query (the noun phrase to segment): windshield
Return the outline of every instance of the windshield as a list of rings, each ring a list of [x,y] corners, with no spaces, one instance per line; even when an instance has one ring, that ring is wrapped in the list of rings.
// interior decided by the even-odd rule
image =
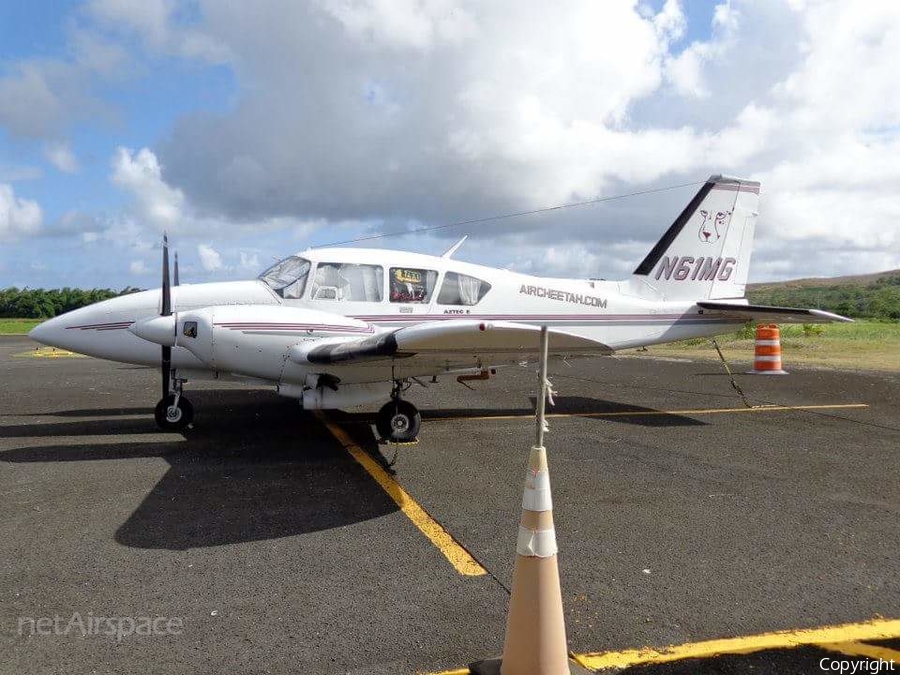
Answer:
[[[298,256],[291,256],[277,263],[261,274],[258,278],[264,282],[279,295],[284,298],[301,298],[304,292],[306,281],[310,268],[310,262]]]

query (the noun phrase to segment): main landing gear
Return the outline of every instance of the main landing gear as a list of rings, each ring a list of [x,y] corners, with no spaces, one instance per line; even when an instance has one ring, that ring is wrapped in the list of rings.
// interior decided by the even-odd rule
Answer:
[[[417,408],[412,404],[401,399],[402,391],[409,387],[408,383],[397,380],[394,384],[390,401],[381,408],[376,419],[376,429],[383,440],[393,443],[410,443],[416,441],[421,425],[421,416]]]
[[[161,399],[156,405],[154,414],[157,425],[164,431],[180,431],[191,425],[194,415],[193,406],[189,400],[182,395],[184,381],[175,377],[173,391]]]

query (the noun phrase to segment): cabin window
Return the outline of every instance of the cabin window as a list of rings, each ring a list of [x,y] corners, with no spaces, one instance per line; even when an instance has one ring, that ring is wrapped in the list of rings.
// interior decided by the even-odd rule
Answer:
[[[258,278],[267,284],[275,292],[280,296],[287,299],[301,298],[305,290],[307,277],[311,266],[309,261],[298,256],[291,256],[277,263],[262,273]]]
[[[381,302],[383,295],[383,267],[375,265],[344,263],[318,263],[311,289],[311,299],[316,300],[350,301],[355,302]]]
[[[437,271],[416,268],[392,267],[390,271],[389,280],[390,285],[389,292],[389,301],[397,303],[413,303],[424,304],[430,301],[436,284],[438,275]]]
[[[437,301],[439,304],[450,305],[462,305],[469,306],[477,304],[491,288],[490,284],[474,277],[453,272],[446,272]]]

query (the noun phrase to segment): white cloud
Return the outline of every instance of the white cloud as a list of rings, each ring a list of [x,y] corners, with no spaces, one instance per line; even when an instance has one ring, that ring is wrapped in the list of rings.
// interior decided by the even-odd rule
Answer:
[[[708,43],[694,43],[675,58],[670,59],[667,63],[666,75],[678,93],[704,99],[709,96],[709,91],[703,79],[703,61],[711,57],[711,52]]]
[[[595,251],[592,247],[579,243],[542,246],[535,246],[517,237],[507,242],[511,251],[515,251],[515,259],[508,265],[509,269],[524,273],[547,277],[590,278],[622,278],[630,274],[636,264],[649,250],[643,242],[625,241],[616,243],[599,251]]]
[[[711,62],[724,60],[734,48],[736,34],[740,25],[741,14],[729,1],[715,6],[712,23],[712,37],[708,40],[699,40],[692,43],[679,54],[667,57],[664,68],[665,76],[668,81],[680,95],[702,99],[709,97],[711,93],[707,84],[705,72]]]
[[[900,265],[900,228],[893,194],[900,177],[900,88],[894,86],[896,63],[900,63],[900,3],[847,3],[836,0],[733,0],[716,5],[709,27],[691,26],[690,35],[709,35],[685,45],[688,18],[677,0],[662,3],[565,0],[559,3],[458,0],[347,0],[342,2],[275,0],[263,5],[199,0],[188,9],[167,0],[92,0],[85,15],[104,30],[80,33],[76,55],[65,64],[16,63],[0,81],[0,121],[14,135],[62,139],[70,105],[87,80],[117,73],[123,58],[112,38],[132,47],[136,37],[145,50],[135,58],[173,55],[231,64],[239,86],[233,105],[214,114],[194,112],[181,117],[158,147],[116,151],[110,179],[134,198],[122,212],[84,230],[118,246],[151,245],[162,228],[177,232],[192,246],[215,237],[218,275],[251,268],[261,233],[283,232],[286,244],[317,229],[331,231],[326,241],[344,239],[341,223],[356,223],[354,233],[449,222],[701,179],[712,173],[734,173],[764,180],[755,274],[790,275],[824,258],[837,267],[864,264]],[[610,276],[629,272],[691,196],[677,192],[542,217],[497,222],[476,231],[468,255],[537,272]],[[78,73],[71,87],[63,75]]]
[[[73,173],[79,171],[79,163],[68,143],[62,142],[53,142],[45,145],[44,152],[46,159],[58,169],[66,173]]]
[[[147,252],[159,245],[160,238],[155,232],[148,237],[145,228],[133,219],[126,216],[117,216],[103,221],[104,228],[102,232],[102,238],[120,248],[127,248],[133,251]]]
[[[323,220],[311,221],[290,216],[276,216],[260,218],[236,219],[221,213],[201,213],[186,198],[183,192],[168,183],[163,174],[163,169],[153,151],[146,147],[136,152],[124,147],[118,147],[112,158],[110,179],[113,184],[129,193],[134,198],[123,218],[113,219],[109,227],[112,232],[120,231],[124,223],[129,236],[146,235],[145,229],[149,228],[156,235],[162,231],[190,236],[203,235],[211,230],[219,231],[226,237],[236,237],[247,234],[258,234],[269,231],[292,231],[296,235],[307,235],[317,228],[328,224]]]
[[[113,108],[95,93],[95,84],[113,82],[118,78],[127,58],[125,50],[118,45],[112,44],[97,34],[70,26],[66,58],[28,58],[9,61],[0,77],[0,126],[14,137],[33,139],[57,138],[75,123],[80,121],[103,122],[113,116]]]
[[[113,171],[110,178],[114,184],[128,191],[134,196],[138,215],[149,224],[160,230],[169,229],[174,231],[178,229],[183,220],[184,196],[180,190],[171,187],[162,179],[162,170],[155,154],[146,147],[135,153],[128,148],[118,147],[111,162]]]
[[[0,184],[0,241],[8,241],[23,237],[32,236],[38,233],[42,224],[42,209],[36,201],[17,197],[12,186],[8,184]]]
[[[221,255],[209,245],[205,244],[199,244],[197,247],[197,251],[200,258],[201,265],[204,270],[211,272],[222,269],[223,265]]]
[[[148,49],[158,53],[200,59],[213,63],[220,63],[229,59],[230,54],[227,48],[208,34],[191,26],[185,25],[177,20],[178,4],[173,0],[90,0],[86,8],[89,15],[106,27],[138,35]]]
[[[443,43],[454,44],[476,34],[476,23],[463,3],[452,0],[371,0],[360,2],[331,2],[319,0],[318,4],[322,10],[337,19],[350,36],[359,42],[404,49],[427,50]]]
[[[244,251],[239,251],[239,258],[240,261],[239,266],[242,271],[258,272],[260,268],[259,258],[257,253],[250,254]]]
[[[654,15],[650,13],[654,24],[658,33],[672,41],[676,41],[681,39],[685,32],[687,27],[687,21],[680,4],[679,0],[666,0],[661,10],[658,14]]]
[[[132,260],[129,266],[129,272],[133,275],[146,275],[149,271],[144,261],[142,260]]]
[[[302,4],[276,1],[265,10],[224,3],[204,4],[205,27],[236,54],[241,81],[254,94],[238,101],[233,112],[213,118],[198,114],[184,119],[158,151],[166,163],[166,179],[181,189],[198,210],[225,215],[231,221],[257,221],[286,216],[307,220],[378,219],[449,220],[609,193],[619,181],[654,181],[673,172],[692,170],[722,152],[715,133],[682,126],[630,127],[631,106],[658,91],[664,82],[664,64],[672,44],[684,33],[686,20],[678,2],[671,0],[656,14],[628,3],[598,3],[572,0],[552,9],[542,4],[419,2],[407,13],[396,3],[370,2]]]
[[[49,81],[47,74],[40,65],[32,63],[22,63],[16,72],[0,79],[0,123],[14,134],[29,137],[39,137],[59,127],[63,122],[65,115],[65,106]]]

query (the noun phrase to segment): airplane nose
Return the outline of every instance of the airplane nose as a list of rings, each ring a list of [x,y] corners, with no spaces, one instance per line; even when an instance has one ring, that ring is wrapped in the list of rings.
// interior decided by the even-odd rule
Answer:
[[[57,317],[43,322],[34,327],[27,335],[32,339],[46,345],[54,347],[65,348],[62,343],[65,333],[65,328],[62,321]]]
[[[143,339],[153,343],[165,346],[174,346],[175,342],[176,320],[174,316],[157,316],[135,322],[127,329],[135,335]]]
[[[95,348],[101,344],[100,337],[112,336],[114,329],[123,331],[132,321],[131,317],[122,313],[109,311],[111,300],[73,310],[43,322],[29,332],[29,337],[45,345],[89,355],[95,355]]]

